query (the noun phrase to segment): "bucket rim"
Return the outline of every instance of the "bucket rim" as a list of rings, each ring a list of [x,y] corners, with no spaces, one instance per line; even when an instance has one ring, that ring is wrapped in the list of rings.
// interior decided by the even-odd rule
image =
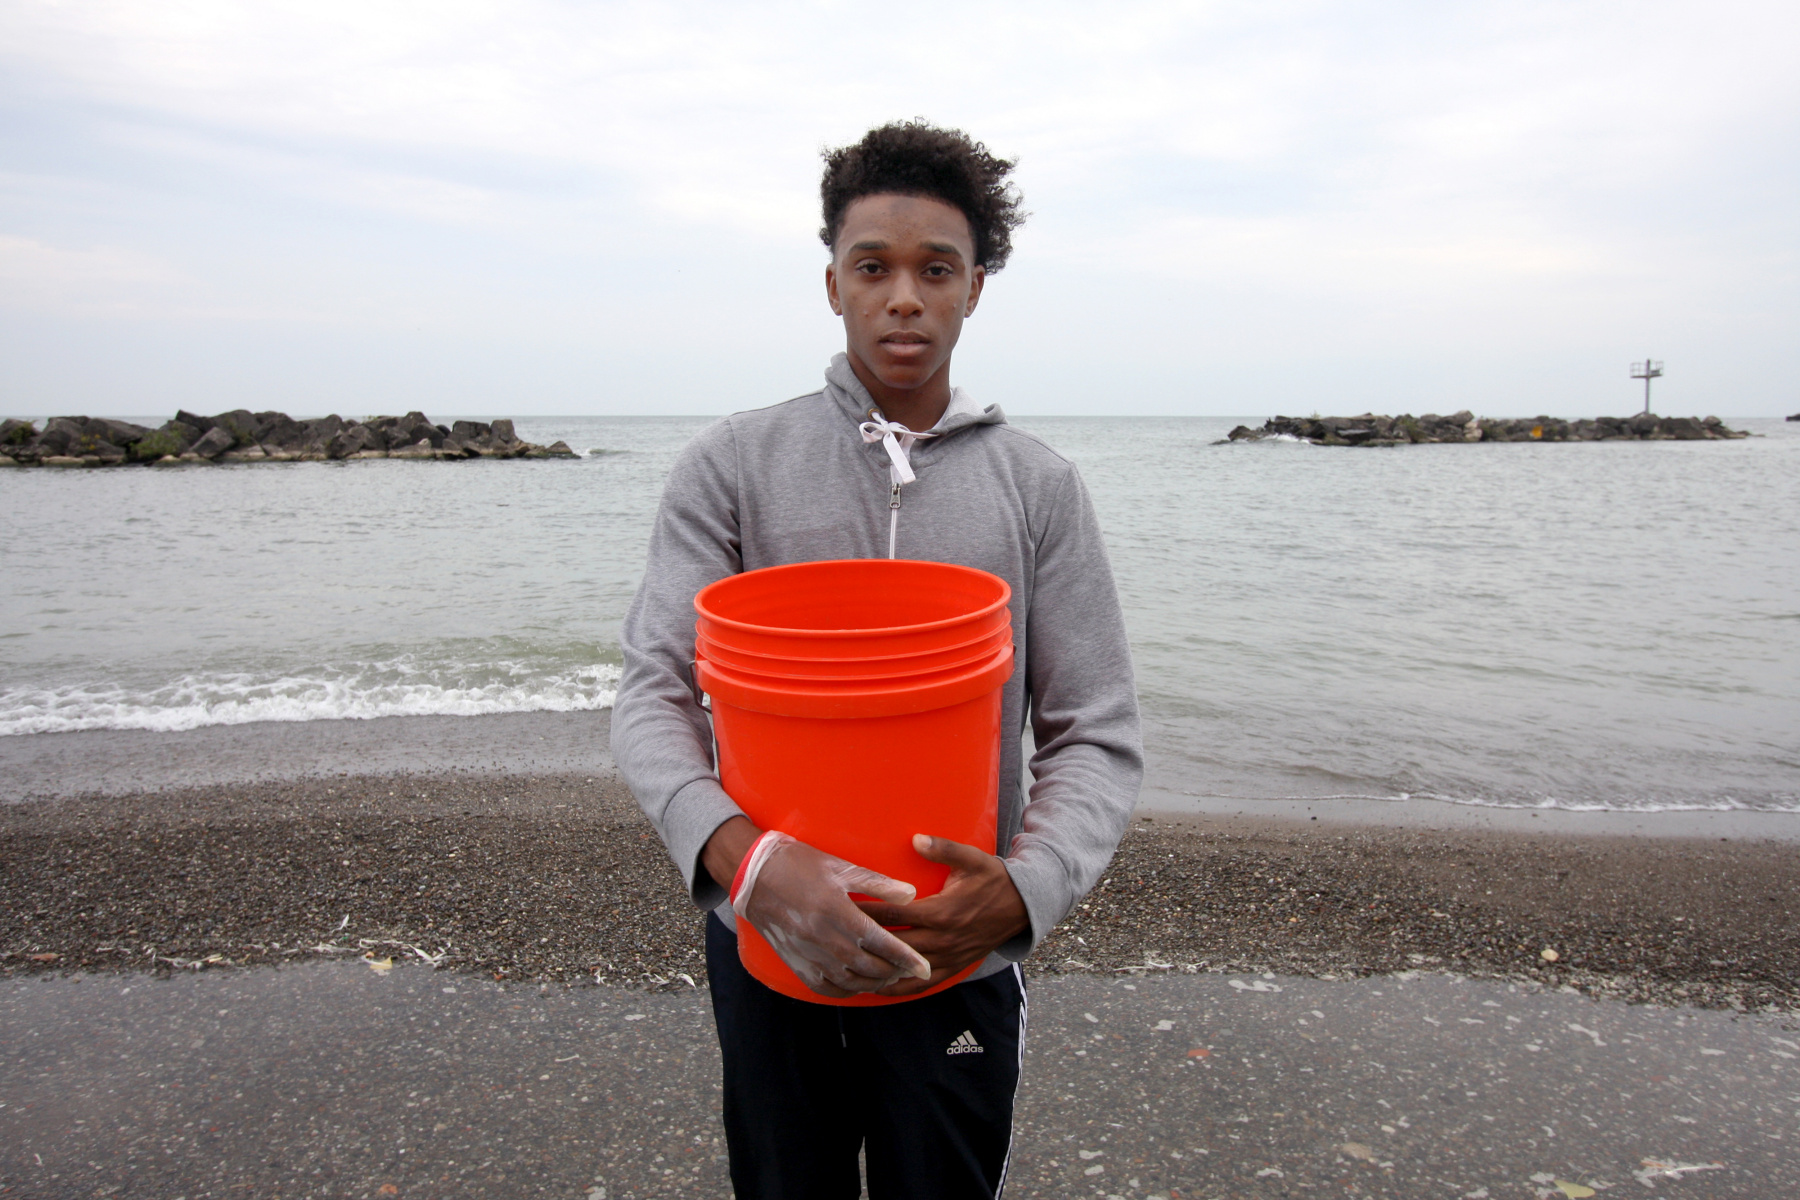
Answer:
[[[767,658],[763,663],[749,664],[707,653],[708,649],[717,650],[717,644],[696,647],[696,660],[709,662],[721,670],[752,679],[822,682],[876,681],[916,679],[941,675],[993,657],[1001,643],[988,647],[975,642],[945,652],[956,656],[945,662],[934,662],[907,670],[902,664],[904,660],[893,658],[853,660],[788,658],[780,659]],[[866,668],[860,672],[823,674],[805,671],[807,667],[821,662]]]
[[[705,658],[695,661],[695,683],[712,698],[715,709],[721,704],[781,716],[830,719],[888,717],[952,706],[999,688],[1012,676],[1016,661],[1016,649],[1010,641],[980,661],[930,673],[887,680],[857,679],[785,679],[745,674]]]
[[[781,654],[735,645],[711,635],[700,622],[696,627],[696,647],[707,645],[723,649],[730,655],[762,660],[773,663],[818,664],[867,664],[896,663],[964,650],[988,642],[1012,639],[1009,622],[967,638],[940,646],[935,645],[925,649],[902,650],[883,654],[834,656]]]
[[[999,576],[975,567],[929,560],[860,558],[813,561],[787,564],[734,573],[708,584],[695,594],[693,605],[700,618],[727,628],[804,639],[842,638],[848,635],[873,636],[928,632],[982,619],[1010,604],[1011,586]],[[717,614],[702,606],[702,598],[715,589],[751,574],[801,571],[825,566],[855,564],[890,564],[921,565],[986,577],[999,585],[1000,593],[997,599],[982,607],[963,614],[934,621],[892,626],[845,627],[830,629],[806,629],[749,623]]]

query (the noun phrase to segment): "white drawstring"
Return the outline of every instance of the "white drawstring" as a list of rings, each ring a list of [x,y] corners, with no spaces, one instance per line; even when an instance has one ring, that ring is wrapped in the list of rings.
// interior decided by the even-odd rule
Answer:
[[[887,558],[895,559],[898,514],[900,503],[900,490],[903,485],[916,481],[909,459],[910,451],[917,440],[939,436],[932,432],[915,432],[902,424],[888,421],[883,418],[864,422],[858,427],[865,444],[881,443],[890,458],[890,532]]]
[[[939,436],[931,432],[914,432],[902,424],[881,419],[864,422],[858,427],[866,444],[882,443],[890,458],[890,477],[892,482],[902,484],[914,482],[915,476],[910,466],[909,452],[917,440]]]

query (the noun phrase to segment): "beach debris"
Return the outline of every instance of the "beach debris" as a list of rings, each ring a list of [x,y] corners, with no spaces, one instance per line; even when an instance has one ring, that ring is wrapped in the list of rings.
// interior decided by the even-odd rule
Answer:
[[[1546,947],[1540,953],[1540,957],[1544,962],[1553,963],[1558,961],[1560,957],[1559,953],[1555,949]]]
[[[692,989],[697,989],[697,985],[692,976],[686,973],[677,972],[674,977],[684,982]]]
[[[392,956],[381,959],[375,959],[373,952],[367,952],[362,957],[372,970],[379,974],[385,975],[392,970],[394,963]]]
[[[50,952],[39,953],[28,955],[29,961],[43,963],[48,963],[57,961],[61,957],[60,953]]]
[[[1719,1162],[1703,1163],[1687,1163],[1646,1158],[1641,1160],[1642,1169],[1632,1172],[1634,1178],[1647,1187],[1654,1187],[1657,1179],[1678,1179],[1686,1174],[1697,1172],[1723,1169],[1724,1164]]]
[[[1153,951],[1148,951],[1142,964],[1129,965],[1116,968],[1117,973],[1126,973],[1143,972],[1151,970],[1170,970],[1175,968],[1175,963],[1159,961],[1155,956],[1157,952]]]
[[[1284,1172],[1276,1167],[1271,1166],[1261,1169],[1255,1173],[1255,1177],[1260,1178],[1274,1177],[1275,1178],[1285,1178]]]
[[[1159,1020],[1154,1027],[1154,1031],[1172,1031],[1175,1027],[1175,1023],[1171,1020]]]
[[[1582,1034],[1590,1038],[1596,1047],[1604,1047],[1606,1043],[1601,1038],[1597,1031],[1578,1024],[1570,1023],[1565,1026],[1571,1032]]]
[[[1084,1149],[1078,1151],[1078,1156],[1084,1160],[1091,1160],[1095,1158],[1103,1156],[1106,1152],[1099,1150],[1090,1150]]]
[[[1204,1047],[1191,1048],[1187,1053],[1187,1058],[1207,1058],[1211,1056],[1211,1049]]]
[[[1377,1157],[1372,1148],[1364,1144],[1352,1142],[1347,1142],[1337,1147],[1341,1152],[1351,1157],[1362,1161],[1375,1162]]]
[[[433,967],[438,967],[449,952],[447,948],[435,955],[428,953],[414,944],[388,940],[359,939],[357,948],[366,951],[373,947],[380,946],[393,947],[409,951]]]
[[[1084,1012],[1083,1015],[1084,1019],[1090,1023],[1099,1023],[1099,1018],[1090,1012]]]
[[[1269,983],[1261,979],[1248,981],[1234,979],[1229,981],[1229,986],[1240,992],[1267,993],[1279,993],[1284,990],[1280,985]]]
[[[189,959],[158,955],[153,957],[153,961],[166,963],[173,967],[180,969],[202,970],[209,965],[220,963],[232,965],[223,955],[216,953],[205,958]]]

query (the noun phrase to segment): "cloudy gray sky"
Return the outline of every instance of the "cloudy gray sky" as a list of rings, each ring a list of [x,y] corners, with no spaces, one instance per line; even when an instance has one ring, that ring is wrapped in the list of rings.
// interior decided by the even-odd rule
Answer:
[[[920,115],[965,129],[1012,156],[1033,217],[964,336],[957,381],[1016,412],[1266,414],[1278,411],[1628,412],[1639,399],[1626,365],[1648,353],[1668,362],[1659,410],[1752,417],[1800,410],[1800,5],[1778,2],[1499,2],[982,4],[409,2],[5,2],[0,4],[0,412],[153,414],[186,407],[489,415],[732,411],[812,389],[840,334],[823,302],[816,153],[886,119]]]

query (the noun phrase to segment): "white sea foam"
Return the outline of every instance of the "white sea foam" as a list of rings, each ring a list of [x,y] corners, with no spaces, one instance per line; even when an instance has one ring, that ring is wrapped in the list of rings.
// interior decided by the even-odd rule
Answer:
[[[1772,812],[1800,814],[1800,794],[1778,793],[1747,800],[1736,796],[1647,798],[1627,795],[1605,800],[1590,800],[1556,797],[1506,798],[1477,793],[1406,792],[1388,793],[1363,792],[1287,794],[1283,793],[1256,794],[1180,791],[1176,793],[1204,800],[1222,800],[1253,805],[1259,803],[1326,803],[1336,801],[1363,801],[1399,804],[1421,800],[1471,807],[1526,811],[1589,813]]]
[[[540,711],[590,711],[612,707],[621,669],[612,663],[594,663],[555,670],[534,670],[514,662],[426,667],[407,659],[266,676],[244,673],[186,676],[146,691],[102,683],[46,689],[15,688],[0,692],[0,736],[99,729],[118,729],[174,732],[206,726],[271,721],[309,721],[427,715],[472,715]]]

